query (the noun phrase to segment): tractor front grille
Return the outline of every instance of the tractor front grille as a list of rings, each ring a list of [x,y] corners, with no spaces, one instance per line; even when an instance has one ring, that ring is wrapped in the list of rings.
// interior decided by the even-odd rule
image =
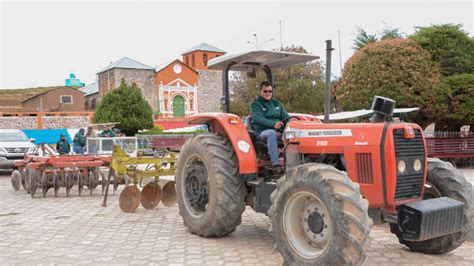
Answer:
[[[415,138],[409,139],[405,139],[404,133],[404,129],[394,129],[393,132],[394,141],[396,157],[396,161],[397,165],[400,160],[404,160],[406,164],[406,169],[404,173],[399,173],[397,169],[397,176],[395,196],[396,200],[421,196],[424,178],[425,156],[425,152],[423,140],[420,130],[414,128]],[[413,166],[416,159],[420,159],[422,163],[422,167],[420,171],[415,171]]]
[[[357,174],[358,182],[358,183],[367,184],[373,184],[373,177],[372,158],[372,154],[370,153],[356,153]]]

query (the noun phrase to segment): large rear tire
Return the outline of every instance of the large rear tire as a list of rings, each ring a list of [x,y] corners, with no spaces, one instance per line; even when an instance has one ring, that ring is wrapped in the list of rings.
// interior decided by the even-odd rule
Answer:
[[[412,251],[430,254],[442,254],[453,250],[460,246],[465,241],[466,237],[470,230],[471,212],[471,201],[472,185],[468,182],[460,171],[453,167],[451,163],[440,160],[436,158],[428,158],[428,164],[427,177],[424,195],[425,199],[441,197],[448,197],[464,203],[463,231],[419,242],[407,241],[403,240],[401,232],[396,224],[390,224],[391,232],[395,234],[398,238],[400,243],[409,247]]]
[[[354,184],[345,173],[329,165],[312,163],[298,166],[291,169],[277,181],[277,189],[271,194],[272,204],[269,213],[272,224],[270,231],[274,238],[279,249],[287,264],[292,265],[360,265],[365,259],[365,255],[370,243],[369,234],[373,224],[368,214],[368,201],[361,196],[358,184]]]
[[[233,232],[241,222],[241,215],[245,209],[245,198],[247,191],[244,183],[239,177],[238,164],[236,156],[232,146],[228,139],[211,133],[191,137],[181,149],[177,164],[176,177],[176,187],[180,214],[190,232],[204,237],[223,236]]]

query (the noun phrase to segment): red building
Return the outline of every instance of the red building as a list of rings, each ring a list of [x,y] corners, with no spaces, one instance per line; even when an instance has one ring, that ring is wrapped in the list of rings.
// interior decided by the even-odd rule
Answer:
[[[211,59],[225,54],[225,51],[205,43],[199,45],[194,47],[182,54],[182,61],[178,59],[168,63],[156,69],[156,75],[155,82],[158,92],[158,108],[160,117],[166,118],[177,117],[186,117],[196,113],[200,110],[198,97],[199,93],[198,79],[200,70],[207,70],[207,62]]]

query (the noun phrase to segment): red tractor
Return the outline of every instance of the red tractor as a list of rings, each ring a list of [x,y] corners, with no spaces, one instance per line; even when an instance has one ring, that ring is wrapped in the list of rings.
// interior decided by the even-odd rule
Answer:
[[[265,143],[256,142],[250,127],[237,116],[229,113],[229,70],[250,71],[261,68],[266,73],[268,82],[273,84],[272,69],[286,67],[294,64],[307,62],[319,58],[312,55],[284,52],[255,51],[246,53],[219,57],[209,62],[208,69],[223,70],[223,101],[224,113],[201,113],[190,118],[191,124],[207,124],[210,132],[190,138],[182,148],[177,162],[176,183],[180,213],[190,232],[205,237],[219,237],[232,233],[241,222],[241,216],[247,205],[251,206],[255,211],[267,214],[271,220],[270,230],[285,261],[290,264],[317,265],[357,265],[363,263],[369,244],[369,234],[373,223],[388,222],[401,243],[407,245],[411,250],[431,254],[447,253],[461,245],[470,229],[470,200],[472,187],[460,172],[450,164],[436,159],[427,158],[425,141],[422,129],[417,124],[386,122],[392,113],[395,102],[384,97],[375,97],[373,104],[375,114],[370,123],[337,123],[324,124],[312,116],[297,114],[289,117],[282,138],[281,153],[285,166],[285,172],[280,176],[271,171]]]

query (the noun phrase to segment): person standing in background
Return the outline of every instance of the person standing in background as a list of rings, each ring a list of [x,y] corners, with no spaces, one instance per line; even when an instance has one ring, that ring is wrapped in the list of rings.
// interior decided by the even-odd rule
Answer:
[[[78,133],[75,134],[73,142],[74,146],[74,153],[77,154],[84,154],[85,150],[86,143],[86,139],[84,135],[85,130],[82,128],[81,128]]]
[[[70,153],[70,145],[66,138],[64,134],[62,134],[60,135],[60,139],[56,144],[56,148],[57,152],[61,155],[65,155]]]

